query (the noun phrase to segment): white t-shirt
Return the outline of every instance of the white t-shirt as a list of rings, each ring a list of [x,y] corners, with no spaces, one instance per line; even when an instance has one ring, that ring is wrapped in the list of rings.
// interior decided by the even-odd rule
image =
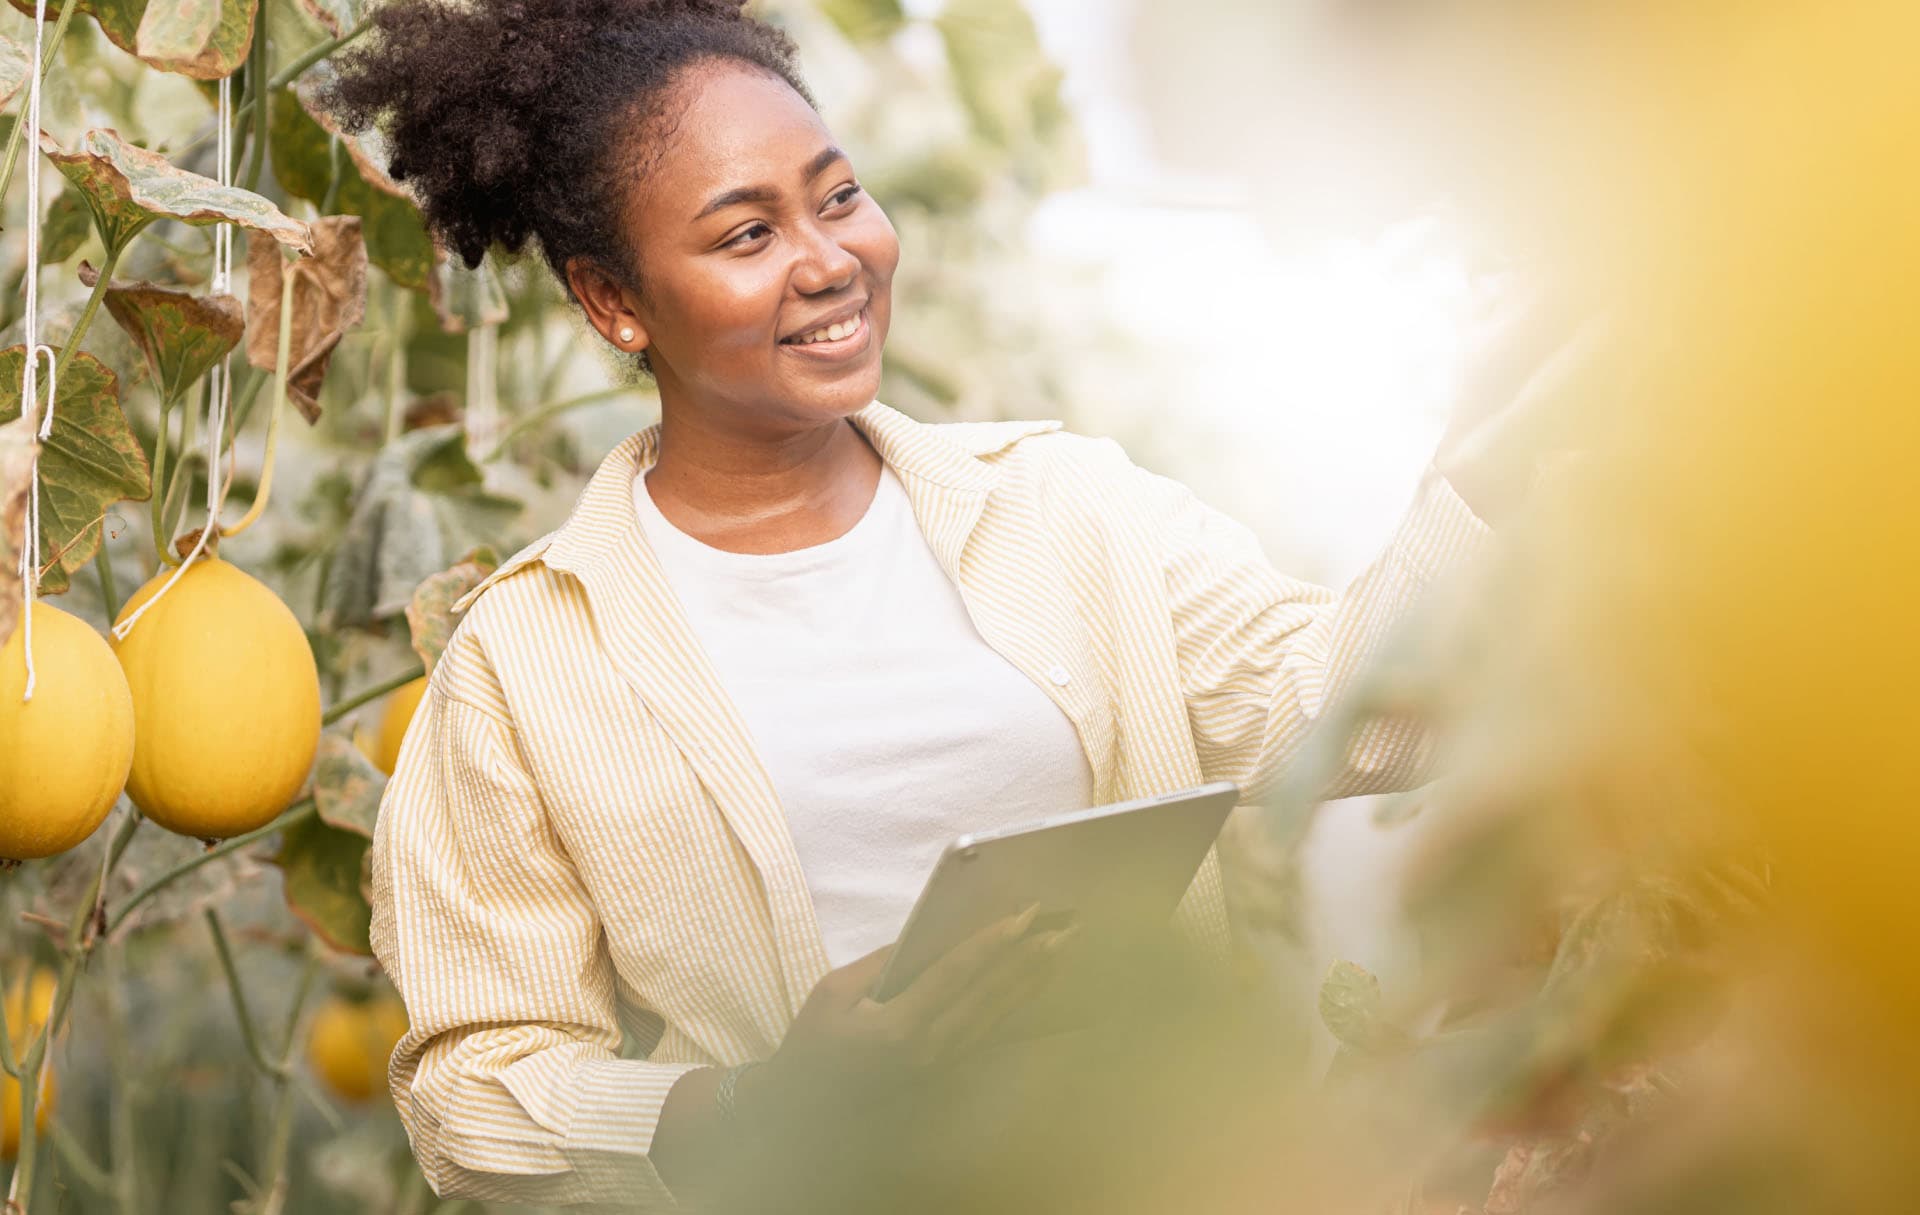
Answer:
[[[680,531],[661,514],[640,475],[632,483],[637,516],[723,685],[741,711],[782,802],[833,966],[838,967],[894,940],[941,851],[955,836],[1090,806],[1094,779],[1070,720],[1038,686],[986,644],[973,625],[961,597],[919,530],[905,488],[885,465],[873,501],[852,529],[823,544],[776,554],[741,554],[713,548]]]

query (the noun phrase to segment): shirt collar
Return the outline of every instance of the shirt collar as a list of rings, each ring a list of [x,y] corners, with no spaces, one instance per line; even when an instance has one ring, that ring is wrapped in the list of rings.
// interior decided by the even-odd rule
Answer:
[[[930,424],[917,421],[876,399],[850,417],[884,461],[914,491],[917,483],[985,498],[997,481],[997,470],[989,458],[1026,436],[1057,430],[1063,425],[1057,420]],[[577,575],[602,562],[616,546],[631,542],[635,523],[631,499],[633,478],[657,461],[661,427],[658,422],[628,436],[607,454],[579,496],[569,517],[561,526],[520,551],[454,603],[453,610],[462,612],[486,586],[535,559],[543,560],[549,567]]]

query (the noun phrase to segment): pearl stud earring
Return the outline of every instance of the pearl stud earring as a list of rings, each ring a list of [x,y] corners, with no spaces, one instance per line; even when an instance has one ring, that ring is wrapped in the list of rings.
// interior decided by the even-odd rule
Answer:
[[[624,327],[620,331],[620,339],[624,342],[629,342],[633,340],[635,335],[633,329]]]

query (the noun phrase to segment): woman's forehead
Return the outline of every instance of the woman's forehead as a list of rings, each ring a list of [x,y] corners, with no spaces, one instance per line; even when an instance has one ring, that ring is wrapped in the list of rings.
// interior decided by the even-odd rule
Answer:
[[[676,87],[676,96],[665,117],[664,137],[648,174],[652,209],[657,215],[669,210],[692,221],[713,198],[728,192],[766,187],[784,192],[803,184],[821,153],[834,145],[833,137],[816,111],[788,83],[756,67],[721,60],[695,69]]]

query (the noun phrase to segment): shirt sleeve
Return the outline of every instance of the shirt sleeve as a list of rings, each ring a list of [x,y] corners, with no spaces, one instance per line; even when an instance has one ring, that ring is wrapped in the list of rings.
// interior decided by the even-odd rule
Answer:
[[[1382,553],[1342,593],[1277,572],[1248,528],[1205,504],[1184,485],[1142,470],[1159,519],[1179,672],[1199,760],[1207,779],[1232,779],[1252,801],[1266,793],[1326,708],[1348,690],[1396,621],[1437,577],[1482,547],[1492,533],[1431,463],[1423,472],[1412,502]],[[1399,715],[1368,720],[1350,739],[1326,798],[1403,790],[1421,781],[1430,756],[1427,723]]]
[[[622,1209],[675,1210],[677,1206],[647,1156],[668,1090],[694,1066],[621,1058],[615,977],[594,904],[547,818],[539,790],[522,761],[505,701],[472,646],[456,643],[437,667],[385,791],[371,849],[372,947],[405,1002],[410,1028],[395,1049],[388,1073],[393,1096],[424,1174],[438,1195],[537,1204],[622,1203]]]

